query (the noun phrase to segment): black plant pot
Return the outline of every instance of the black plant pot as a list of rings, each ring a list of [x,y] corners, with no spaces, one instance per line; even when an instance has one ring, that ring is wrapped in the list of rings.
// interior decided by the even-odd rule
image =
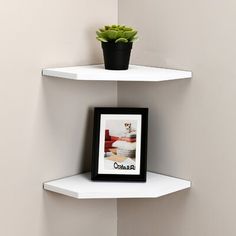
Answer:
[[[127,70],[129,66],[130,54],[132,47],[132,42],[125,43],[121,43],[107,42],[106,43],[102,42],[102,46],[104,59],[105,69],[112,70]]]

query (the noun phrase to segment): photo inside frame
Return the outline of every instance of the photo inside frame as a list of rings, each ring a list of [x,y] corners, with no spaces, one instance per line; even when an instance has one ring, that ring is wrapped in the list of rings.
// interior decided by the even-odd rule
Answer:
[[[104,174],[140,174],[140,158],[141,136],[141,115],[102,115],[101,120],[100,138],[99,157],[99,173]]]

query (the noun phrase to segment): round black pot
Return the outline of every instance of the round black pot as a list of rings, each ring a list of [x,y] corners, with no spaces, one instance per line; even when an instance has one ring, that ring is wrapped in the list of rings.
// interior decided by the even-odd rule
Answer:
[[[125,43],[121,43],[107,42],[106,43],[102,42],[102,46],[104,59],[105,69],[112,70],[127,70],[129,66],[130,54],[132,47],[132,42]]]

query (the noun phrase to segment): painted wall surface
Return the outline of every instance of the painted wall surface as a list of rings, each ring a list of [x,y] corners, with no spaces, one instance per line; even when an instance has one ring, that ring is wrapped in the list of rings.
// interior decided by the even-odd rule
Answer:
[[[85,0],[30,0],[0,1],[0,77],[1,81],[0,86],[0,184],[1,188],[0,201],[0,235],[9,236],[76,236],[80,235],[87,236],[97,235],[112,236],[116,235],[116,200],[78,200],[43,191],[42,182],[78,173],[87,170],[90,162],[90,150],[92,125],[90,108],[97,105],[116,105],[117,99],[117,92],[116,83],[110,82],[101,83],[97,82],[82,82],[51,78],[42,78],[41,73],[42,68],[79,65],[97,63],[101,62],[101,51],[99,43],[95,40],[95,30],[101,25],[117,22],[117,0]]]
[[[140,236],[196,236],[223,235],[232,236],[236,234],[235,214],[236,210],[235,200],[236,196],[235,182],[236,178],[236,147],[235,143],[236,127],[236,79],[235,64],[236,60],[235,1],[203,1],[185,0],[181,1],[161,0],[119,0],[119,22],[134,26],[139,30],[140,40],[134,45],[132,59],[132,63],[189,70],[193,71],[194,77],[191,81],[187,80],[156,83],[119,83],[118,88],[119,105],[136,106],[146,106],[150,107],[148,165],[149,170],[192,180],[193,186],[191,190],[181,192],[158,199],[148,200],[118,200],[118,235],[123,236],[133,235]]]
[[[149,170],[192,180],[193,188],[189,191],[184,191],[157,199],[147,200],[118,200],[118,235],[127,236],[145,236],[161,235],[166,236],[235,235],[236,227],[234,222],[236,189],[235,184],[236,175],[235,167],[236,101],[236,75],[234,70],[236,58],[235,1],[203,1],[119,0],[119,9],[115,0],[68,0],[44,0],[20,1],[0,1],[0,71],[1,75],[0,92],[0,183],[1,189],[0,200],[0,235],[9,236],[66,236],[91,235],[115,236],[117,227],[116,200],[78,200],[47,192],[42,190],[42,182],[75,174],[89,169],[91,152],[92,118],[91,108],[95,106],[116,106],[118,97],[118,104],[124,106],[146,106],[150,107],[148,165]],[[101,62],[101,49],[95,38],[94,33],[97,27],[117,21],[117,9],[119,13],[119,22],[135,26],[139,30],[140,40],[133,47],[132,63],[191,70],[195,73],[192,81],[188,80],[154,83],[118,83],[118,95],[116,82],[87,82],[41,77],[41,69],[46,67],[82,65]]]

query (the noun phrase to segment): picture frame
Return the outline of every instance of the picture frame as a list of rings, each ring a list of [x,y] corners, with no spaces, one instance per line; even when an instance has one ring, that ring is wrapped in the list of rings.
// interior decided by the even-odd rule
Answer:
[[[93,144],[91,170],[91,179],[95,181],[129,181],[146,182],[147,157],[147,145],[148,123],[148,108],[113,107],[94,107],[94,121]]]

